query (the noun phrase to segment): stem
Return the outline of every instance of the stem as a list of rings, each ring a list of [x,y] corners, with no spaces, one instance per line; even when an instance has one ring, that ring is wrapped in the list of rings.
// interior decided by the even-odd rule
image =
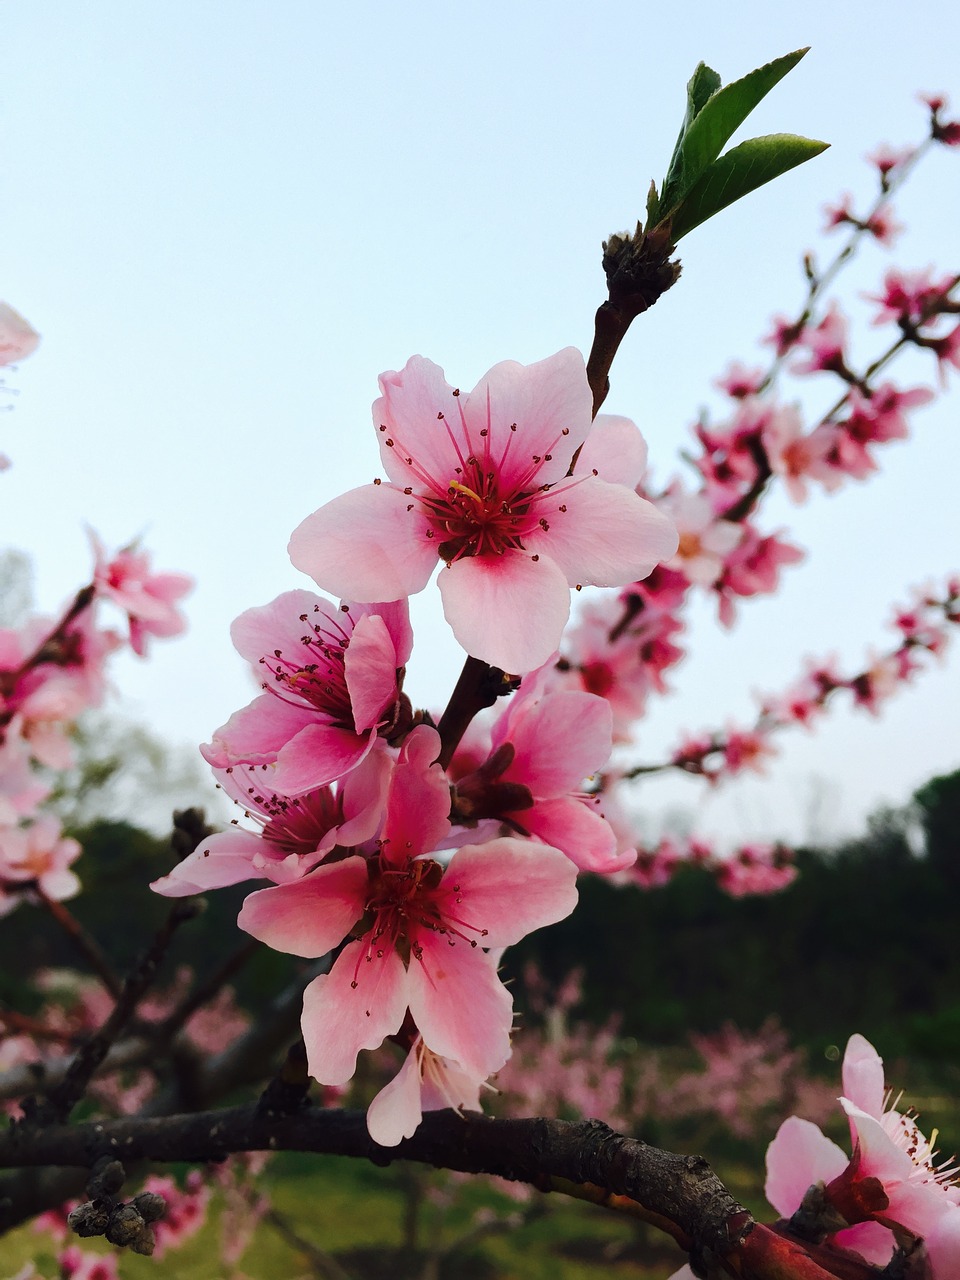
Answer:
[[[498,697],[511,692],[518,686],[519,680],[476,658],[468,656],[448,704],[437,726],[442,742],[439,762],[443,768],[447,768],[469,724],[479,711],[494,705]]]
[[[96,973],[112,997],[118,998],[124,985],[113,969],[105,953],[98,943],[62,903],[49,897],[37,883],[33,890],[38,900],[62,929],[69,935],[86,959],[91,969]]]
[[[609,391],[609,369],[635,315],[624,313],[607,300],[598,308],[595,318],[595,331],[594,340],[586,366],[588,383],[593,395],[593,418],[597,415]]]

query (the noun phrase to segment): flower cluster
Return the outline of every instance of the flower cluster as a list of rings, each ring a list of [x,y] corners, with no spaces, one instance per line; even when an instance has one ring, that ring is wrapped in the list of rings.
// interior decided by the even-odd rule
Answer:
[[[949,642],[952,628],[960,622],[960,577],[950,577],[939,593],[927,588],[916,589],[911,603],[894,610],[893,626],[899,636],[898,643],[885,653],[872,655],[867,665],[852,675],[844,675],[834,660],[808,660],[804,674],[780,694],[762,698],[758,717],[752,726],[700,733],[681,742],[664,765],[640,766],[636,774],[671,767],[706,778],[712,785],[748,770],[762,772],[766,760],[775,753],[774,737],[783,729],[796,724],[809,728],[823,715],[834,695],[846,691],[855,706],[877,715],[884,704],[922,669],[925,654],[940,658]]]
[[[291,538],[291,558],[323,587],[347,596],[339,605],[300,589],[238,617],[232,639],[260,683],[261,693],[218,730],[202,752],[249,823],[210,837],[153,888],[174,897],[255,878],[270,882],[245,898],[238,924],[274,949],[332,962],[306,989],[302,1024],[310,1074],[326,1086],[344,1085],[356,1071],[358,1054],[391,1039],[407,1051],[406,1063],[368,1109],[369,1132],[387,1146],[414,1132],[425,1106],[478,1107],[478,1089],[509,1057],[513,1001],[497,975],[498,951],[574,909],[577,871],[621,872],[637,855],[619,841],[587,779],[606,764],[613,745],[613,717],[609,702],[592,692],[561,688],[552,662],[569,612],[570,587],[625,584],[675,553],[678,539],[670,519],[635,491],[646,462],[642,436],[626,419],[591,422],[591,397],[581,356],[571,349],[533,366],[498,364],[468,396],[448,386],[436,365],[415,356],[401,373],[384,374],[373,415],[388,480],[354,490],[307,517]],[[412,708],[402,686],[413,643],[405,597],[425,586],[438,560],[445,562],[438,581],[448,622],[471,659],[495,666],[502,691],[524,684],[492,724],[456,729]]]
[[[95,556],[93,582],[79,591],[58,620],[33,614],[18,626],[0,628],[0,915],[7,913],[26,897],[36,893],[57,900],[71,896],[80,886],[69,866],[81,852],[75,841],[63,837],[57,819],[37,810],[53,789],[52,777],[73,764],[72,730],[81,713],[100,704],[106,689],[105,663],[126,643],[120,633],[99,623],[102,601],[120,607],[125,616],[130,647],[144,657],[148,635],[175,636],[186,626],[177,602],[193,587],[192,579],[182,574],[152,572],[147,552],[128,547],[109,557],[96,535],[91,534]]]

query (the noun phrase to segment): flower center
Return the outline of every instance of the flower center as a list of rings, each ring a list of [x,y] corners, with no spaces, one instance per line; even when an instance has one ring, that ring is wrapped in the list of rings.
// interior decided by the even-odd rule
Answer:
[[[406,963],[412,958],[423,964],[424,950],[420,935],[425,931],[444,936],[452,946],[460,939],[475,948],[488,931],[461,919],[459,904],[463,903],[460,883],[443,884],[444,868],[429,858],[412,862],[402,869],[371,865],[371,881],[364,916],[356,931],[367,943],[366,949],[359,954],[352,987],[356,987],[361,964],[383,958],[389,949],[397,949]]]
[[[263,681],[261,687],[292,705],[312,707],[328,716],[332,724],[353,730],[355,726],[350,695],[346,684],[344,660],[351,633],[339,627],[314,607],[321,620],[310,625],[309,614],[300,614],[300,621],[309,625],[309,630],[299,638],[303,647],[293,658],[279,648],[259,660],[272,677],[272,681]]]

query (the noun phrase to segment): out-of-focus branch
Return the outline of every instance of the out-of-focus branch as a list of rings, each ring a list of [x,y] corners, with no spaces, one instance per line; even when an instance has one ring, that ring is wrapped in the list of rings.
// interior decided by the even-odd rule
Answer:
[[[200,908],[196,902],[182,900],[175,903],[147,951],[125,983],[115,1006],[99,1031],[80,1048],[59,1082],[49,1090],[43,1102],[29,1106],[24,1102],[26,1118],[20,1125],[46,1124],[54,1120],[65,1120],[84,1093],[92,1077],[131,1018],[140,1000],[155,980],[170,943],[179,926],[197,915]]]
[[[60,901],[50,898],[38,883],[33,885],[32,892],[55,921],[73,941],[86,960],[89,966],[97,975],[110,995],[117,999],[120,995],[123,987],[122,981],[114,971],[105,953],[96,940]]]

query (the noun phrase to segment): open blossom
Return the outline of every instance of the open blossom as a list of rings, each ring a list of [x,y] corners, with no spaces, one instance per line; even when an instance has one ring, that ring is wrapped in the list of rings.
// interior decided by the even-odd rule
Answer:
[[[497,976],[495,958],[485,950],[513,944],[530,931],[564,918],[576,905],[575,867],[559,850],[534,842],[507,837],[460,848],[445,867],[431,856],[450,833],[448,784],[439,765],[430,763],[439,753],[439,735],[429,726],[419,726],[406,739],[390,784],[384,828],[371,857],[353,856],[320,867],[298,881],[258,891],[246,898],[237,923],[273,948],[306,957],[324,956],[350,934],[355,938],[341,952],[329,973],[313,980],[304,995],[303,1031],[310,1073],[322,1083],[343,1084],[353,1075],[359,1050],[373,1048],[399,1031],[408,1012],[432,1052],[456,1063],[476,1082],[502,1067],[508,1055],[513,1002]]]
[[[127,546],[110,558],[96,534],[89,531],[96,558],[94,580],[99,594],[111,599],[127,613],[131,647],[141,657],[146,655],[147,636],[170,637],[180,634],[186,628],[186,622],[176,603],[194,587],[194,580],[189,576],[181,573],[153,572],[150,567],[150,554]]]
[[[809,1186],[822,1180],[827,1204],[837,1209],[850,1226],[830,1237],[831,1242],[856,1250],[871,1262],[886,1263],[894,1250],[894,1227],[931,1242],[928,1254],[933,1280],[954,1280],[960,1268],[960,1188],[949,1162],[937,1164],[934,1142],[925,1138],[911,1115],[896,1111],[885,1088],[882,1060],[863,1035],[851,1036],[843,1060],[843,1096],[840,1100],[849,1120],[855,1153],[849,1158],[813,1124],[794,1116],[784,1122],[767,1152],[766,1197],[778,1212],[788,1217],[798,1209]]]
[[[810,352],[809,359],[794,361],[791,367],[795,374],[804,374],[827,370],[843,373],[846,368],[844,357],[844,349],[847,339],[847,321],[840,311],[836,303],[832,302],[818,324],[804,328],[798,343]]]
[[[167,875],[150,884],[152,889],[163,896],[181,897],[259,877],[283,884],[306,874],[335,849],[354,847],[374,837],[381,825],[391,764],[385,751],[373,751],[340,784],[336,793],[327,786],[292,797],[263,790],[261,768],[216,770],[222,788],[244,809],[244,816],[260,828],[255,831],[234,825],[207,838]]]
[[[80,887],[80,881],[69,868],[81,853],[81,845],[72,838],[63,836],[58,819],[48,815],[41,815],[25,826],[0,827],[0,883],[8,888],[35,883],[44,894],[53,899],[60,900],[76,895]],[[4,913],[5,902],[0,904],[0,914]],[[7,907],[15,905],[15,899]]]
[[[762,431],[761,438],[772,472],[782,477],[787,493],[792,500],[799,503],[807,498],[807,478],[819,480],[829,489],[840,482],[825,461],[832,443],[832,437],[826,433],[815,430],[805,435],[801,418],[796,406],[785,406],[770,415]]]
[[[667,567],[683,574],[691,583],[703,587],[710,587],[722,573],[725,559],[740,542],[741,532],[738,524],[720,519],[705,493],[685,493],[678,487],[673,487],[657,503],[678,527],[679,543],[676,553],[667,563]]]
[[[200,748],[206,760],[217,769],[244,764],[270,766],[269,789],[293,795],[320,787],[350,772],[373,750],[380,733],[394,729],[400,712],[403,669],[413,648],[406,601],[380,605],[333,604],[306,590],[284,592],[268,605],[247,610],[232,623],[231,636],[238,651],[250,664],[265,691],[215,732],[213,742]]]
[[[865,295],[869,301],[877,302],[879,309],[871,322],[875,325],[901,321],[916,326],[934,321],[940,313],[941,305],[947,297],[954,283],[954,277],[951,273],[935,279],[932,267],[921,270],[905,271],[895,268],[888,269],[883,278],[883,293],[879,295]]]
[[[603,816],[603,796],[584,792],[584,780],[607,763],[612,749],[612,711],[605,699],[590,693],[570,690],[540,693],[536,682],[525,683],[522,691],[512,699],[493,727],[491,754],[475,773],[457,782],[458,801],[469,805],[472,817],[496,817],[506,822],[510,827],[563,851],[579,869],[602,873],[622,870],[635,860],[635,849],[618,850],[617,836]]]
[[[676,549],[676,535],[668,519],[633,491],[641,448],[631,449],[623,473],[618,473],[613,450],[597,448],[601,461],[591,460],[592,398],[580,353],[570,348],[529,367],[506,361],[492,368],[468,396],[447,385],[440,368],[420,356],[412,357],[402,372],[382,375],[373,414],[388,483],[374,482],[338,497],[305,519],[291,537],[290,558],[325,590],[359,600],[396,600],[424,589],[439,559],[445,563],[438,580],[446,618],[466,652],[506,671],[521,674],[542,665],[556,649],[569,613],[569,589],[584,584],[616,586],[641,578]],[[582,445],[585,455],[568,474]]]

